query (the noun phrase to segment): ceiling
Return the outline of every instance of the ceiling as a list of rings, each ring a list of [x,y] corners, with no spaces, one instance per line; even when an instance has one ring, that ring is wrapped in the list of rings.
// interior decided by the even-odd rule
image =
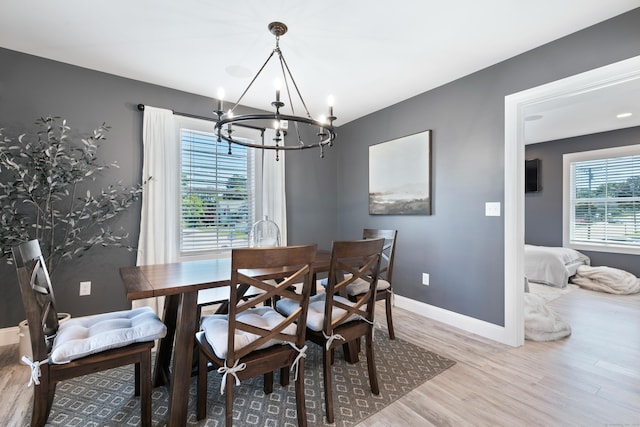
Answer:
[[[290,29],[280,40],[280,48],[313,117],[327,112],[326,98],[333,94],[338,126],[409,98],[559,38],[640,6],[640,0],[537,0],[533,2],[506,0],[458,0],[454,1],[400,0],[391,3],[378,0],[326,0],[319,2],[292,0],[254,0],[215,2],[208,0],[113,0],[106,2],[71,0],[56,2],[49,0],[3,0],[0,4],[0,47],[6,48],[87,68],[214,98],[219,87],[225,88],[227,101],[236,101],[275,46],[275,39],[267,30],[268,22],[283,21]],[[268,110],[274,97],[273,81],[277,72],[271,64],[242,100],[242,104]],[[627,90],[606,96],[607,102],[617,102],[621,97],[636,112],[633,127],[640,123],[639,95],[631,105]],[[539,134],[550,137],[549,128],[571,133],[575,121],[564,111],[563,119]],[[552,112],[535,112],[545,118],[530,128],[542,129],[542,124],[550,121]],[[599,120],[590,114],[588,121],[592,129]],[[600,94],[596,98],[601,111],[605,96]],[[583,112],[578,123],[585,122]]]
[[[527,107],[524,112],[525,121],[524,126],[524,140],[526,144],[550,141],[629,127],[640,126],[640,72],[626,78],[619,77],[609,84],[601,84],[589,89],[585,89],[572,92]]]

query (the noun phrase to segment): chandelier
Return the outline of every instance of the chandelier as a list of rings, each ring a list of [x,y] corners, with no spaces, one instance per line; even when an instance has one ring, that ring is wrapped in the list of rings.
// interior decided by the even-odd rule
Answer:
[[[320,148],[320,157],[324,157],[324,150],[326,146],[332,146],[336,135],[333,122],[336,118],[333,114],[333,99],[329,96],[329,107],[328,116],[313,119],[309,111],[283,55],[279,46],[279,38],[289,30],[285,24],[278,22],[273,22],[268,25],[269,30],[275,37],[275,47],[232,108],[225,113],[223,106],[224,91],[219,90],[217,110],[214,111],[218,119],[215,126],[218,142],[224,140],[228,142],[230,155],[232,144],[236,144],[252,148],[276,150],[276,160],[280,159],[277,154],[281,150],[299,150],[313,148]],[[270,103],[275,112],[260,114],[233,115],[233,113],[253,84],[275,54],[278,57],[286,94],[286,99],[289,103],[291,114],[283,113],[286,104],[281,100],[280,86],[275,87],[275,100]],[[251,127],[264,128],[272,128],[276,131],[273,140],[273,144],[258,144],[239,137],[234,137],[233,124],[242,124]],[[295,89],[306,115],[296,115],[290,90],[291,86]],[[294,137],[285,138],[292,124],[295,131]],[[300,132],[312,140],[304,140]]]

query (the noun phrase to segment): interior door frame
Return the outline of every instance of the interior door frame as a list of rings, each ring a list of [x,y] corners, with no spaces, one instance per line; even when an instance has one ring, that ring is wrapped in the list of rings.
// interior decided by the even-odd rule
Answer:
[[[504,210],[504,265],[505,327],[504,342],[515,347],[524,345],[524,309],[523,305],[524,283],[524,223],[525,209],[524,186],[524,120],[528,107],[557,98],[568,97],[622,83],[635,79],[640,79],[640,55],[631,58],[506,96],[505,101],[505,119],[504,172],[505,191]]]

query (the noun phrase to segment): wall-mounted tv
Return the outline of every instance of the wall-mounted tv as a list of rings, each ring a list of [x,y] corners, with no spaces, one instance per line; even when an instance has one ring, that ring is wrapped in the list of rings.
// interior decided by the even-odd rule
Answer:
[[[540,159],[530,159],[525,161],[525,192],[528,193],[533,192],[537,192],[541,191],[540,178]]]

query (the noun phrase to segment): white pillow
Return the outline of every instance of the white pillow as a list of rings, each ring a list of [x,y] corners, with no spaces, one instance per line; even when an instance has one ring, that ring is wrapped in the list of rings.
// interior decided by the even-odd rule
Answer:
[[[221,359],[226,359],[228,351],[228,315],[211,315],[203,318],[201,325],[207,340],[213,349],[217,357]],[[270,307],[259,307],[249,309],[244,312],[239,314],[236,319],[248,324],[265,329],[271,330],[286,318]],[[261,336],[240,330],[236,330],[234,341],[234,346],[236,351],[246,346],[260,338]],[[281,331],[284,334],[295,336],[297,331],[297,325],[291,324]],[[269,340],[257,349],[262,349],[285,342],[280,340]]]
[[[326,293],[320,293],[310,297],[307,318],[307,327],[312,330],[317,331],[323,330],[325,303]],[[288,316],[300,305],[295,300],[283,298],[276,302],[276,309]],[[334,320],[346,313],[344,309],[334,307],[332,311],[332,319]],[[352,306],[355,304],[345,298],[336,295],[333,299],[347,305]],[[352,315],[343,322],[342,323],[358,319],[358,315]]]
[[[123,347],[133,343],[151,341],[162,338],[166,335],[166,327],[150,307],[143,307],[132,310],[128,310],[74,318],[60,324],[56,336],[50,356],[50,363],[61,364],[92,354],[115,348]]]

